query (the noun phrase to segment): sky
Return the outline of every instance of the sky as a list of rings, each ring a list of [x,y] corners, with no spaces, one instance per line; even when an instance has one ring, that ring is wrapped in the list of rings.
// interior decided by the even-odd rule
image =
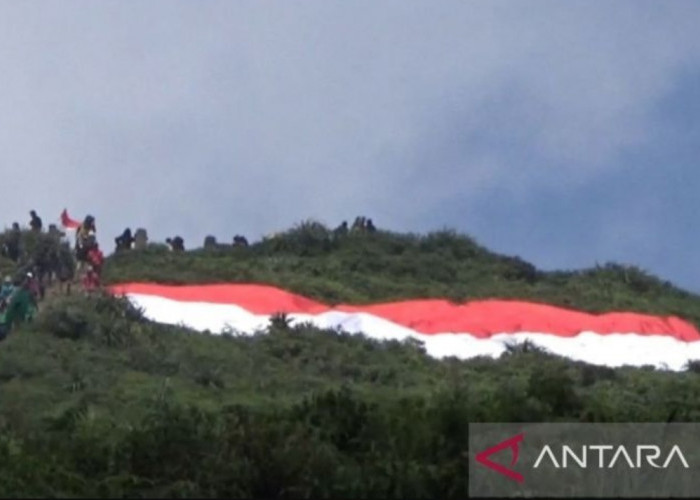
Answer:
[[[151,0],[147,2],[48,0],[0,3],[0,142],[2,222],[28,224],[30,210],[35,208],[46,224],[57,222],[63,207],[76,219],[95,215],[100,244],[111,251],[114,237],[126,228],[146,227],[153,242],[181,234],[187,247],[201,246],[206,234],[228,243],[236,233],[252,241],[312,218],[331,226],[364,214],[380,228],[421,233],[448,228],[468,234],[493,251],[524,258],[542,269],[580,269],[611,261],[636,266],[693,292],[700,292],[700,233],[695,215],[700,185],[700,29],[700,1],[498,1],[312,0],[297,2]]]

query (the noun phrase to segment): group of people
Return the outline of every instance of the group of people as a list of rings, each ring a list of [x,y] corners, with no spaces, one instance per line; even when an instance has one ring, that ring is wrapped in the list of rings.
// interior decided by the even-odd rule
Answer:
[[[371,218],[368,218],[364,216],[357,216],[354,221],[352,227],[349,229],[347,221],[343,221],[339,226],[334,229],[334,235],[341,236],[349,233],[347,232],[360,233],[376,233],[376,228]]]
[[[133,236],[130,228],[126,228],[119,236],[115,237],[115,252],[121,252],[134,249],[145,248],[148,241],[147,232],[143,229],[138,229]],[[177,235],[173,237],[166,237],[165,242],[171,251],[176,252],[185,252],[185,246],[184,240],[181,236]],[[246,237],[237,233],[233,238],[232,247],[248,247],[249,243]],[[210,248],[219,246],[214,236],[208,235],[204,241],[204,248]]]
[[[122,233],[114,239],[115,243],[115,252],[120,252],[135,249],[142,249],[146,247],[148,242],[148,238],[145,229],[140,228],[132,236],[132,232],[130,228],[126,228]],[[171,251],[183,251],[185,250],[183,237],[178,236],[166,238],[166,243],[169,247]]]
[[[89,293],[99,288],[104,256],[97,241],[95,220],[93,216],[88,215],[76,229],[74,250],[71,251],[69,242],[64,239],[66,233],[59,231],[55,224],[50,224],[48,232],[44,233],[41,219],[33,209],[30,213],[29,227],[31,232],[46,235],[35,240],[29,249],[23,249],[22,234],[19,223],[14,222],[11,229],[4,235],[1,251],[3,256],[7,257],[19,267],[18,272],[14,277],[10,275],[5,276],[0,287],[0,340],[5,337],[15,323],[25,321],[31,321],[38,310],[40,301],[44,298],[46,286],[52,284],[54,277],[59,280],[59,287],[67,293],[71,294],[71,284],[76,280],[76,267],[85,292]]]
[[[114,238],[115,244],[115,252],[120,252],[147,247],[148,238],[145,229],[138,229],[132,236],[132,232],[130,228],[126,228],[120,235]],[[333,232],[336,236],[340,236],[350,233],[375,233],[377,229],[371,218],[364,216],[357,216],[354,221],[352,227],[349,226],[347,221],[343,221]],[[232,244],[218,243],[215,237],[211,235],[205,237],[203,247],[206,249],[236,247],[248,247],[249,243],[246,237],[237,233],[233,238]],[[184,239],[180,236],[176,236],[166,238],[165,242],[170,250],[174,252],[181,252],[185,251]]]
[[[97,242],[95,218],[91,215],[87,215],[81,224],[76,229],[74,250],[71,255],[75,260],[77,270],[81,271],[83,284],[86,290],[90,291],[99,287],[102,268],[104,261],[104,255]],[[59,231],[55,224],[50,224],[47,233],[50,237],[54,238],[60,249],[64,250],[63,258],[56,254],[53,248],[35,250],[33,256],[28,263],[30,270],[34,271],[42,289],[45,281],[52,282],[54,274],[65,287],[70,294],[70,283],[75,277],[75,269],[71,265],[65,254],[70,251],[69,243],[64,240],[65,232]],[[17,263],[21,255],[20,243],[21,239],[21,230],[18,223],[14,222],[3,247],[3,254]],[[32,232],[42,233],[43,223],[35,210],[31,210],[29,225]]]
[[[0,243],[0,254],[18,265],[19,271],[15,277],[5,276],[0,289],[0,340],[7,333],[7,329],[15,322],[21,320],[31,320],[38,309],[39,302],[44,298],[45,286],[52,284],[54,277],[58,280],[60,289],[70,295],[72,283],[81,282],[85,291],[89,293],[100,288],[104,257],[98,243],[95,218],[88,214],[79,226],[76,220],[69,227],[64,221],[64,227],[76,228],[74,247],[72,251],[65,232],[58,230],[55,224],[50,224],[47,233],[43,232],[43,222],[35,210],[31,210],[28,224],[31,233],[48,234],[52,243],[44,246],[38,245],[29,257],[22,243],[22,231],[18,222],[13,223],[11,229],[4,234]],[[139,227],[133,235],[130,228],[126,228],[123,233],[115,238],[116,252],[146,248],[148,240],[146,230]],[[377,230],[371,218],[358,215],[350,228],[345,220],[333,231],[337,237],[351,233],[373,233]],[[235,234],[232,245],[219,245],[213,236],[206,236],[204,244],[205,248],[220,247],[248,247],[249,243],[245,236]],[[185,243],[180,235],[165,240],[172,252],[185,252]]]
[[[115,243],[115,252],[119,252],[136,248],[137,249],[146,249],[148,242],[148,238],[146,230],[142,228],[139,228],[132,234],[131,228],[126,228],[121,235],[118,236],[114,239]]]

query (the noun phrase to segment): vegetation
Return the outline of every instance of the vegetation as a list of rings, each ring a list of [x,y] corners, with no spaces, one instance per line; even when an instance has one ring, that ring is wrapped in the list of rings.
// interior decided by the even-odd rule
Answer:
[[[301,326],[290,327],[278,317],[263,336],[211,335],[149,322],[125,300],[104,295],[76,295],[47,297],[35,322],[19,326],[0,346],[0,496],[197,497],[427,497],[466,498],[468,485],[466,453],[468,422],[523,422],[546,421],[621,422],[700,421],[700,370],[695,363],[679,374],[644,368],[611,369],[563,360],[527,344],[513,348],[499,360],[479,358],[467,361],[431,359],[416,343],[378,342],[359,336]],[[317,223],[306,223],[279,236],[244,248],[201,249],[175,255],[154,244],[150,249],[111,256],[105,266],[105,279],[110,283],[135,280],[168,282],[251,281],[271,283],[330,303],[447,296],[457,300],[478,297],[526,298],[593,311],[623,309],[681,316],[700,325],[700,299],[634,267],[610,264],[588,270],[546,273],[517,258],[495,255],[469,238],[444,231],[425,236],[378,233],[337,237]],[[27,257],[45,243],[27,243]],[[12,270],[14,264],[0,258],[0,270]]]
[[[477,244],[472,238],[444,230],[423,236],[380,232],[372,234],[352,233],[340,238],[319,223],[306,222],[291,230],[246,248],[232,247],[210,250],[200,249],[180,254],[169,252],[164,245],[155,245],[143,252],[122,253],[111,258],[105,272],[106,282],[149,281],[166,283],[219,282],[243,281],[273,284],[330,304],[343,302],[360,303],[422,297],[450,298],[457,301],[489,297],[527,299],[594,312],[622,310],[679,315],[700,325],[700,298],[633,266],[609,263],[590,269],[573,271],[543,272],[519,258],[496,254]]]

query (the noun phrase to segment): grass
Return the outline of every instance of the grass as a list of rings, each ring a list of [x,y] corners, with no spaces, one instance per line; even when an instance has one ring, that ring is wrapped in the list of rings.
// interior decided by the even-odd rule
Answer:
[[[624,310],[666,315],[678,315],[700,325],[700,298],[636,267],[611,262],[584,270],[544,272],[519,258],[501,255],[489,251],[469,237],[445,230],[423,236],[380,232],[373,234],[350,234],[345,237],[334,237],[332,231],[315,222],[306,222],[274,238],[247,247],[210,250],[200,249],[183,253],[173,253],[157,245],[145,251],[118,254],[110,258],[105,270],[105,282],[148,281],[176,284],[214,282],[254,282],[271,284],[329,303],[362,303],[424,297],[449,298],[456,301],[493,297],[531,300],[593,312]]]
[[[670,373],[647,368],[612,369],[568,361],[523,344],[498,359],[434,360],[413,343],[379,342],[354,335],[275,323],[263,336],[210,335],[148,322],[129,303],[111,296],[48,298],[34,323],[19,326],[0,347],[0,496],[197,497],[467,497],[466,458],[468,422],[629,422],[700,421],[700,370],[692,363],[684,373]],[[109,257],[105,269],[106,282],[155,281],[171,283],[249,281],[269,283],[330,303],[447,296],[455,300],[480,297],[524,298],[592,311],[625,310],[678,315],[699,325],[700,299],[635,267],[613,264],[581,271],[542,272],[522,260],[492,253],[468,237],[444,231],[425,236],[382,233],[337,238],[320,224],[308,222],[272,239],[244,248],[201,249],[175,255],[159,246]],[[41,236],[24,234],[27,257],[54,244]],[[0,259],[0,270],[16,271],[14,264]]]

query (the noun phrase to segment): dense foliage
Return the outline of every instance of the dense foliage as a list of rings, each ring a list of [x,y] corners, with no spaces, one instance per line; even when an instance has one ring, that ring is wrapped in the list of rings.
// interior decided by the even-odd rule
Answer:
[[[278,319],[264,336],[210,335],[149,322],[127,302],[110,296],[48,297],[34,323],[18,327],[0,346],[0,496],[219,497],[467,497],[467,431],[469,422],[558,421],[614,422],[700,421],[700,370],[694,363],[683,374],[632,368],[612,369],[572,362],[543,352],[528,344],[515,347],[500,359],[434,360],[414,343],[381,343],[357,336],[303,326],[291,328]],[[174,254],[159,247],[109,257],[105,270],[107,281],[263,281],[330,302],[357,302],[424,296],[528,298],[595,311],[622,309],[677,315],[700,322],[700,299],[635,268],[613,264],[583,271],[544,273],[519,259],[492,254],[469,238],[445,232],[422,236],[383,233],[350,235],[338,238],[318,224],[308,223],[277,237],[243,248],[223,248]],[[0,270],[13,266],[0,258]]]

